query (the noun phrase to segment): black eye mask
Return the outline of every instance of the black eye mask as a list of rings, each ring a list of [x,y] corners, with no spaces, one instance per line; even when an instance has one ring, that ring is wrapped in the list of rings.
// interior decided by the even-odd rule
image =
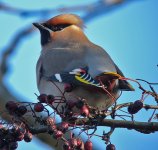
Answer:
[[[58,31],[60,31],[65,28],[71,25],[72,24],[63,24],[53,25],[49,25],[44,23],[43,26],[44,26],[55,32]]]

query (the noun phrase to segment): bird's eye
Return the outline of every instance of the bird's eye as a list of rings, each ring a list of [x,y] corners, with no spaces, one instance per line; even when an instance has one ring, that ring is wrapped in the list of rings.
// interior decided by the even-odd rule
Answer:
[[[43,23],[45,24],[42,25],[50,29],[55,32],[55,31],[59,31],[71,25],[72,24],[65,24],[51,25]]]

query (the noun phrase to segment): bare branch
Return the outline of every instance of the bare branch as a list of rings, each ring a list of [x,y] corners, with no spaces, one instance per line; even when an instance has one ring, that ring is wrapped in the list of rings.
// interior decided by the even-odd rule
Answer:
[[[97,0],[99,1],[90,4],[80,5],[67,7],[63,7],[50,9],[31,10],[21,9],[10,6],[9,5],[2,2],[0,4],[0,10],[5,12],[10,13],[13,15],[18,15],[24,17],[42,16],[41,17],[47,16],[53,13],[62,12],[79,12],[83,12],[85,13],[84,17],[83,17],[85,21],[89,20],[92,17],[96,16],[96,13],[98,17],[101,14],[117,9],[112,7],[116,5],[116,7],[120,5],[128,2],[130,0],[123,1],[125,0]]]
[[[98,126],[104,126],[116,128],[125,128],[130,129],[141,130],[153,132],[158,131],[158,123],[156,122],[143,122],[131,121],[117,120],[105,119],[101,121],[98,124]],[[84,121],[85,126],[86,125],[89,125],[90,123],[89,119],[77,119],[76,124],[78,125],[82,125]]]
[[[137,130],[148,131],[153,132],[158,131],[158,122],[143,122],[131,121],[117,120],[105,119],[101,121],[98,123],[98,127],[99,126],[118,128],[134,129]],[[48,132],[48,127],[42,127],[40,128],[30,128],[30,130],[33,134],[46,133]],[[82,126],[84,121],[84,125],[91,125],[91,120],[85,118],[83,119],[78,119],[75,121],[76,125]]]

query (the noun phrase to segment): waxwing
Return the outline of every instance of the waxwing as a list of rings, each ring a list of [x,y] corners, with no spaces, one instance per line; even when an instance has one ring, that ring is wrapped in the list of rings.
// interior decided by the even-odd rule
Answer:
[[[41,54],[37,63],[36,71],[37,77],[37,84],[40,94],[51,94],[55,96],[62,96],[64,91],[65,84],[69,84],[73,87],[71,92],[65,94],[66,100],[72,100],[80,98],[85,99],[89,105],[99,108],[101,110],[105,110],[109,107],[116,101],[120,94],[120,91],[132,91],[134,90],[130,84],[126,81],[120,78],[125,76],[113,61],[109,55],[104,49],[97,45],[91,42],[83,32],[83,22],[79,16],[72,14],[61,14],[45,22],[41,23],[33,23],[33,25],[39,29],[41,36],[41,41],[42,49]]]

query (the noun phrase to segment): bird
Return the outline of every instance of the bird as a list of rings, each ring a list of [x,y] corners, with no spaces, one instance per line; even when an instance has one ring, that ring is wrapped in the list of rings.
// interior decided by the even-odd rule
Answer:
[[[90,41],[84,32],[84,28],[85,26],[83,21],[78,15],[72,14],[60,14],[44,22],[38,23],[33,23],[34,26],[39,29],[40,33],[42,50],[36,65],[36,70],[37,86],[40,94],[52,94],[55,96],[63,96],[65,84],[73,84],[73,88],[71,92],[67,93],[64,95],[67,101],[72,100],[72,99],[76,101],[80,98],[85,99],[89,106],[95,107],[100,110],[106,110],[113,105],[120,95],[121,91],[135,91],[131,84],[127,81],[120,78],[125,76],[124,75],[117,65],[114,62],[108,53],[101,47],[97,45]]]

